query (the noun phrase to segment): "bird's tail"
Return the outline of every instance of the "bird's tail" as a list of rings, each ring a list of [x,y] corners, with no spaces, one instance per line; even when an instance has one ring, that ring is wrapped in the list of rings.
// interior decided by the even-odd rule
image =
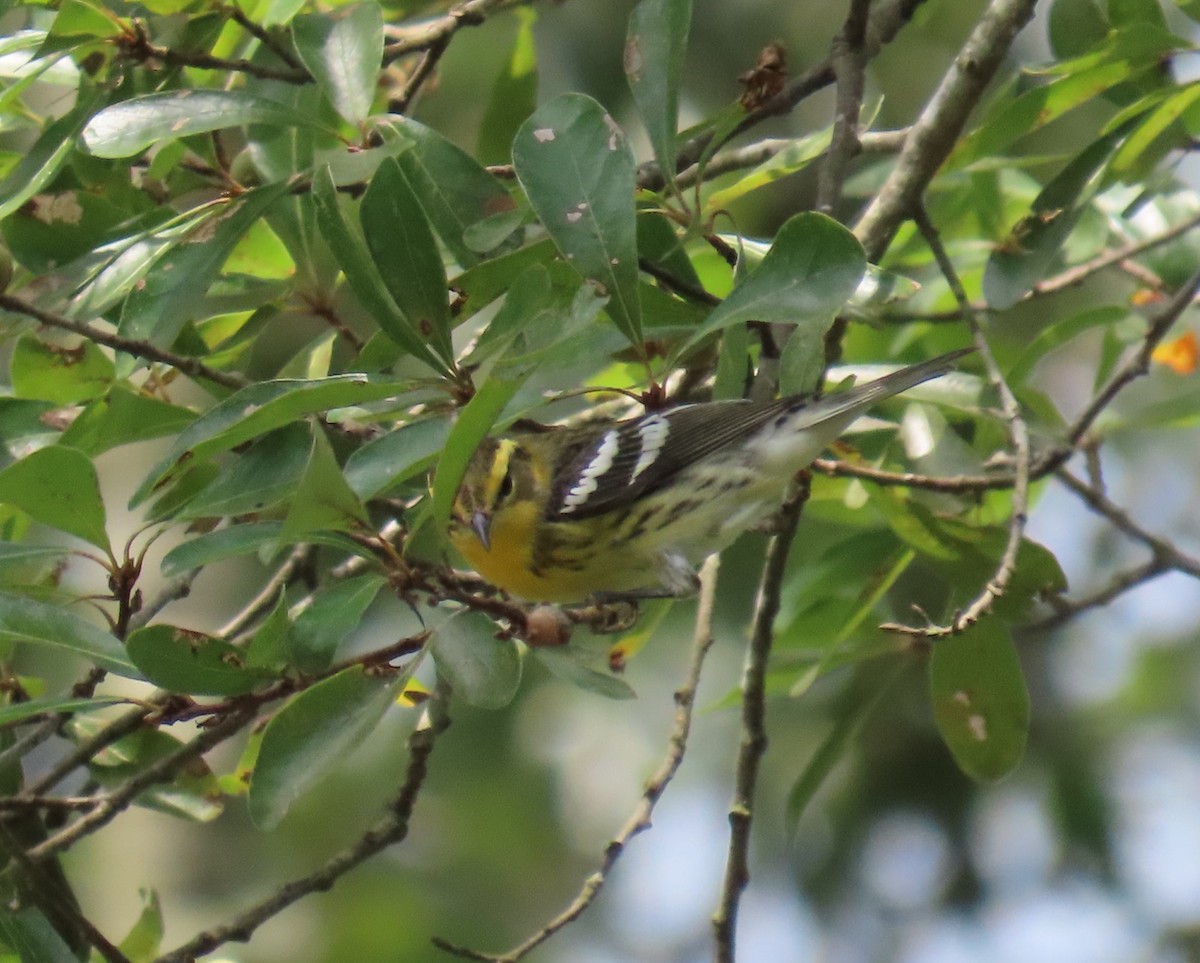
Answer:
[[[845,425],[878,402],[949,372],[956,360],[975,351],[975,348],[964,348],[898,370],[871,381],[823,398],[816,402],[808,404],[802,411],[801,418],[810,424],[838,422],[844,416]]]

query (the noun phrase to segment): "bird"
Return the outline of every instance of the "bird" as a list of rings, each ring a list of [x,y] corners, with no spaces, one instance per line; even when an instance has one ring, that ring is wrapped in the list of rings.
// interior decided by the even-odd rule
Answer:
[[[879,402],[950,371],[954,362],[975,349],[967,348],[908,366],[863,384],[817,398],[795,395],[767,401],[731,400],[680,404],[620,421],[583,424],[484,439],[471,457],[453,503],[448,533],[452,545],[484,580],[516,599],[536,603],[569,604],[658,597],[686,597],[697,588],[696,568],[705,557],[726,547],[743,532],[761,524],[780,507],[795,476],[868,409]]]

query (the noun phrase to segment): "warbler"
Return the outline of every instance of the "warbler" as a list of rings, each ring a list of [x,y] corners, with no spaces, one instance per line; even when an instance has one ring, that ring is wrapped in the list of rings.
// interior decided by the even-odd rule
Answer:
[[[687,595],[696,587],[695,565],[777,510],[797,472],[806,467],[859,416],[876,403],[949,371],[953,361],[974,349],[965,349],[916,364],[817,400],[800,395],[760,402],[740,400],[685,404],[617,422],[583,425],[484,440],[472,457],[454,503],[448,534],[454,546],[484,579],[513,596],[528,601],[567,603],[619,598]]]

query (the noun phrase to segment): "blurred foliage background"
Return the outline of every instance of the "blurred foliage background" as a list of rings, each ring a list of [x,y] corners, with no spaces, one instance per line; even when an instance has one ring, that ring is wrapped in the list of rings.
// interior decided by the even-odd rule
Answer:
[[[1030,699],[1024,755],[1001,782],[976,783],[956,765],[931,711],[928,650],[952,641],[906,644],[875,628],[919,599],[938,620],[984,583],[998,554],[989,542],[980,564],[938,558],[902,509],[858,479],[818,477],[790,559],[769,692],[769,748],[761,779],[737,949],[742,960],[1111,963],[1200,961],[1200,773],[1195,554],[1199,554],[1194,317],[1180,310],[1148,374],[1102,411],[1071,469],[1170,547],[1133,538],[1060,479],[1036,481],[1026,537],[1042,549],[1003,624],[1014,640]],[[1036,447],[1060,437],[1196,268],[1198,247],[1188,234],[1023,302],[1024,291],[1061,271],[1195,220],[1194,4],[1135,0],[1064,0],[1038,5],[966,129],[985,129],[931,186],[925,202],[972,297],[990,301],[985,335],[1031,420]],[[429,937],[496,952],[519,943],[569,904],[637,803],[666,750],[696,614],[693,602],[673,604],[620,676],[637,698],[616,700],[567,681],[525,656],[514,698],[497,708],[456,698],[402,844],[391,847],[210,957],[251,963],[449,959]],[[344,852],[390,803],[410,764],[405,745],[423,708],[397,704],[268,831],[256,827],[239,788],[226,781],[221,815],[135,807],[63,853],[63,866],[86,917],[136,959],[152,959]],[[713,632],[686,757],[645,832],[633,838],[592,909],[534,953],[536,959],[590,963],[707,960],[725,860],[734,755],[741,737],[738,689],[767,535],[750,533],[723,555]],[[158,90],[154,59],[102,26],[149,22],[155,44],[264,59],[228,43],[229,9],[200,2],[0,4],[5,202],[21,196],[21,158],[35,154],[44,121],[67,113],[92,70],[111,105]],[[597,99],[627,133],[639,163],[653,156],[622,67],[632,1],[511,4],[456,32],[406,112],[483,163],[508,164],[485,138],[492,92],[516,45],[531,41],[539,105],[576,91]],[[125,215],[204,204],[218,193],[211,171],[276,184],[257,118],[225,139],[157,142],[137,176],[138,198],[91,190],[104,229],[74,240],[37,227],[31,206],[106,182],[105,163],[70,139],[71,160],[0,222],[15,265],[10,292],[50,311],[67,311],[60,267],[112,237]],[[331,338],[328,306],[267,292],[260,328],[216,313],[178,331],[164,346],[252,380],[398,371],[413,383],[429,371],[370,350],[380,327],[341,286],[336,308],[359,340]],[[679,129],[710,120],[735,102],[766,44],[782,43],[791,77],[825,58],[847,12],[839,5],[695,1],[679,93]],[[909,128],[992,3],[929,0],[866,67],[863,124],[875,132]],[[851,364],[930,355],[969,340],[952,295],[915,228],[902,226],[882,267],[922,286],[851,326],[844,344]],[[3,420],[7,465],[60,440],[50,413],[95,401],[73,376],[47,396],[16,358],[34,323],[7,303],[5,349],[14,375]],[[283,557],[249,554],[212,563],[168,609],[170,624],[216,635],[259,593]],[[155,438],[92,451],[112,546],[139,532],[145,508],[125,508],[181,429],[156,408]],[[900,435],[962,435],[942,462],[922,462],[862,441],[871,463],[935,474],[973,473],[1005,439],[1000,422],[914,406]],[[382,590],[338,650],[340,660],[381,649],[428,626],[477,650],[492,644],[493,621],[420,612]],[[804,165],[729,203],[716,229],[764,239],[817,202],[819,164]],[[531,378],[518,402],[588,382],[646,387],[611,323]],[[53,697],[79,681],[79,665],[49,646],[28,645],[9,611],[6,692]],[[106,573],[76,559],[33,566],[24,554],[5,577],[5,592],[49,605],[108,589]],[[294,284],[299,259],[279,224],[257,220],[223,270]],[[894,149],[856,157],[832,216],[853,225],[895,164]],[[836,94],[828,87],[736,141],[803,137],[830,127]],[[208,503],[148,548],[138,587],[147,601],[173,585],[163,557],[195,535],[183,522],[222,515]],[[957,493],[918,504],[955,510],[973,532],[1004,530],[1009,495]],[[1096,180],[1077,176],[1039,208],[1044,186],[1116,129]],[[24,779],[50,768],[82,735],[64,728],[22,755]],[[59,546],[63,540],[9,508],[5,532],[12,545]],[[436,4],[381,4],[387,22],[415,29],[447,12]],[[242,86],[245,76],[178,68],[163,88]],[[688,249],[707,289],[725,294],[733,276],[698,243]],[[429,458],[385,492],[410,511],[425,494]],[[408,56],[386,68],[372,103],[400,96],[418,60]],[[169,387],[171,405],[206,410],[221,396],[181,378]],[[1018,117],[1004,110],[1066,77],[1080,85]],[[30,52],[78,66],[69,83],[29,74]],[[236,781],[245,741],[216,747],[209,769]],[[272,4],[239,8],[253,22],[340,10],[307,4],[283,16]],[[296,602],[347,546],[337,543],[291,587]],[[1074,607],[1057,612],[1039,594],[1062,570]],[[578,629],[573,645],[601,662],[613,638]],[[116,369],[94,362],[106,385],[146,374],[123,354]],[[43,945],[23,945],[7,927],[8,959],[55,959]],[[366,400],[347,422],[377,426],[395,414]],[[866,590],[890,562],[896,580],[859,615]],[[144,697],[144,684],[108,678],[99,694]],[[129,291],[94,316],[121,329]],[[828,666],[820,653],[853,616],[839,660]],[[340,264],[327,249],[313,259],[332,289]],[[446,551],[426,528],[416,547],[436,560]],[[415,675],[423,690],[437,686],[431,659]],[[204,731],[180,720],[170,733],[186,740]],[[547,419],[582,406],[572,401],[534,413]],[[339,439],[333,464],[346,468],[350,445]],[[6,728],[4,749],[20,746],[21,728]],[[1065,210],[1071,230],[1046,237]],[[800,687],[815,658],[826,672]],[[1021,262],[1006,275],[996,250]],[[117,36],[130,62],[115,68]],[[740,184],[739,170],[707,187]],[[80,777],[69,793],[95,791]]]

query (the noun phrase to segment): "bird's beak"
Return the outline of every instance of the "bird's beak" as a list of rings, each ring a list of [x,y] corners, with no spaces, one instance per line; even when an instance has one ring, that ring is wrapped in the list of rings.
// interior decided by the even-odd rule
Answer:
[[[485,550],[490,551],[490,517],[485,513],[480,511],[476,511],[472,514],[471,521],[471,527],[477,535]]]

